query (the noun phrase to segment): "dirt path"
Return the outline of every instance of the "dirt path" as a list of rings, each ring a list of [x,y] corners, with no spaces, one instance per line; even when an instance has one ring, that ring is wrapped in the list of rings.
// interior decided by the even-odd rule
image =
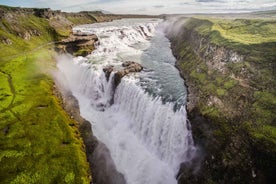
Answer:
[[[7,111],[10,111],[14,116],[15,117],[19,120],[20,120],[20,118],[12,109],[16,96],[16,91],[13,83],[12,76],[9,74],[1,70],[0,69],[0,73],[1,73],[7,77],[7,81],[9,85],[10,91],[12,94],[12,99],[8,106],[3,108],[1,111],[0,109],[0,113],[3,113]]]
[[[16,95],[16,93],[15,88],[13,84],[12,77],[11,75],[1,70],[0,69],[0,73],[1,73],[7,77],[7,81],[9,85],[10,91],[12,94],[12,99],[10,103],[7,107],[0,111],[0,113],[3,111],[5,111],[5,109],[10,109],[12,106],[14,102]]]
[[[4,61],[9,61],[21,56],[25,56],[29,54],[33,53],[44,47],[58,43],[59,42],[47,42],[43,44],[42,44],[35,48],[29,51],[18,54],[17,55],[7,56],[3,58],[0,59]]]
[[[10,103],[7,107],[4,107],[1,111],[0,109],[0,113],[2,113],[8,110],[12,112],[11,113],[15,115],[15,113],[11,111],[11,109],[13,105],[16,95],[16,92],[15,87],[13,83],[12,76],[8,73],[2,70],[0,70],[0,74],[1,73],[7,77],[7,81],[9,85],[10,91],[12,94],[12,99]],[[27,52],[22,53],[12,56],[7,56],[5,59],[8,61],[16,58],[22,56],[26,56],[35,52],[47,46],[57,43],[58,42],[47,42],[47,43],[40,45],[37,47]]]

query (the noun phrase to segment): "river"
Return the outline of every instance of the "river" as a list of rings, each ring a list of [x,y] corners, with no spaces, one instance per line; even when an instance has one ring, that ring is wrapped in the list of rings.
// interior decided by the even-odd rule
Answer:
[[[176,176],[181,163],[190,159],[193,146],[192,136],[190,131],[185,108],[187,92],[184,82],[174,65],[176,61],[170,49],[170,43],[163,32],[165,24],[159,19],[124,19],[111,22],[83,25],[74,28],[74,31],[98,35],[99,40],[94,51],[86,57],[77,57],[73,58],[61,57],[58,62],[58,68],[63,76],[63,82],[72,92],[79,102],[80,111],[82,116],[91,122],[94,135],[107,146],[118,171],[123,174],[128,184],[177,184]],[[103,68],[109,65],[120,68],[123,61],[133,61],[141,64],[144,68],[142,72],[129,74],[122,79],[115,91],[112,82],[112,74],[107,81]]]

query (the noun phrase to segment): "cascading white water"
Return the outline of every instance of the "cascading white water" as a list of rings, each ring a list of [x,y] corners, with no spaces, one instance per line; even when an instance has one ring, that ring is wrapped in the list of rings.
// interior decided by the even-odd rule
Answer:
[[[130,120],[128,125],[134,133],[147,147],[153,153],[158,156],[158,158],[172,166],[175,172],[177,171],[179,163],[187,158],[187,155],[190,141],[189,139],[190,133],[187,129],[186,124],[186,113],[184,105],[176,112],[173,111],[174,104],[170,103],[162,104],[162,100],[158,97],[154,99],[147,94],[130,80],[124,80],[119,86],[115,95],[115,104],[113,107],[115,112],[119,112],[125,115],[126,119]]]
[[[190,132],[187,127],[186,113],[184,104],[186,96],[185,88],[182,80],[173,66],[175,59],[169,51],[169,42],[157,27],[161,20],[137,20],[130,19],[106,23],[76,27],[74,31],[78,31],[97,34],[100,41],[95,51],[86,58],[75,58],[73,63],[63,58],[59,59],[58,68],[65,77],[69,87],[78,100],[80,107],[81,115],[92,123],[92,128],[95,136],[107,146],[110,151],[113,160],[119,172],[123,174],[128,184],[172,184],[177,183],[176,178],[180,163],[189,159],[189,152],[193,147],[193,143]],[[113,65],[120,68],[121,62],[127,60],[133,60],[141,63],[146,66],[146,70],[141,73],[131,74],[124,77],[114,93],[114,87],[112,83],[112,74],[108,81],[102,69],[107,65]],[[154,53],[162,49],[166,52],[159,54]],[[114,96],[114,103],[110,103]],[[174,108],[177,102],[178,108]],[[152,48],[160,47],[160,49],[154,49]],[[165,88],[176,88],[169,90]],[[169,92],[175,90],[177,93]],[[166,80],[159,80],[166,77]],[[150,85],[155,83],[155,87]]]

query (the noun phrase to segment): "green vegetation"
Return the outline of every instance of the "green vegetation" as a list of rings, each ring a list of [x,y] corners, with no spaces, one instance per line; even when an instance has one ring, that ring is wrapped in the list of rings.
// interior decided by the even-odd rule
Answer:
[[[267,20],[267,21],[252,19],[253,20],[246,19],[226,20],[222,20],[216,19],[211,21],[214,23],[212,26],[212,31],[218,31],[222,37],[232,41],[241,43],[246,44],[257,44],[265,42],[276,42],[276,29],[275,31],[276,24],[276,20]]]
[[[255,44],[266,42],[276,42],[276,30],[275,32],[276,20],[274,19],[269,19],[265,20],[259,19],[220,19],[208,18],[204,19],[198,18],[191,18],[186,25],[186,28],[196,30],[200,35],[212,36],[212,34],[217,34],[217,36],[213,36],[213,40],[210,41],[217,41],[214,39],[218,39],[227,41],[230,43]]]
[[[236,20],[214,19],[213,18],[205,19],[191,18],[186,25],[186,29],[193,30],[203,37],[207,38],[210,43],[230,49],[234,50],[241,54],[246,55],[250,61],[258,62],[262,62],[275,59],[276,55],[275,51],[276,33],[275,29],[276,27],[276,20],[274,19],[269,20],[253,19],[234,19]]]
[[[88,14],[85,14],[88,16],[84,17],[70,16],[67,17],[68,21],[69,20],[74,24],[84,24],[93,23],[97,22],[96,18],[92,15]]]
[[[8,60],[12,57],[14,57],[19,54],[30,51],[34,49],[43,44],[46,44],[55,40],[55,34],[54,29],[49,26],[49,22],[45,19],[36,17],[32,15],[22,17],[19,15],[17,22],[10,23],[11,20],[2,19],[0,23],[0,31],[1,49],[0,56],[1,60]],[[30,39],[22,39],[22,37],[32,34],[34,31],[36,35],[30,37]],[[7,39],[11,41],[11,45],[4,44],[2,43]]]
[[[270,163],[275,163],[276,147],[276,80],[275,75],[276,63],[276,19],[269,19],[263,20],[259,19],[232,19],[196,18],[191,18],[185,22],[181,36],[173,37],[172,42],[173,49],[178,57],[178,65],[182,72],[188,85],[195,96],[199,98],[190,113],[194,135],[199,142],[205,142],[205,148],[210,154],[203,163],[205,179],[214,183],[230,183],[252,183],[251,169],[255,168],[257,173],[257,183],[272,183],[275,179],[274,175],[275,167]],[[235,52],[237,55],[242,56],[242,60],[234,62],[230,61],[230,54]],[[219,60],[222,56],[227,59]]]
[[[54,183],[79,184],[90,183],[90,176],[89,167],[85,153],[84,146],[80,136],[77,123],[62,109],[60,100],[54,94],[54,84],[49,71],[55,67],[53,46],[53,42],[70,32],[68,29],[64,29],[64,34],[58,34],[61,32],[58,26],[53,26],[51,21],[36,16],[27,12],[18,12],[16,8],[0,7],[8,14],[12,14],[12,16],[2,17],[0,21],[0,148],[0,179],[1,183],[9,183],[13,184],[24,183]]]
[[[83,145],[79,135],[77,125],[62,109],[59,101],[53,94],[53,82],[39,67],[41,62],[47,62],[52,65],[54,64],[51,57],[51,53],[43,49],[32,54],[24,55],[10,61],[1,67],[1,92],[0,129],[2,130],[0,134],[0,144],[1,146],[0,159],[1,166],[0,171],[1,182],[6,183],[89,183],[88,170],[88,165],[84,151]]]
[[[190,48],[186,46],[181,52],[182,57],[192,62],[183,62],[182,65],[183,70],[189,70],[189,77],[194,81],[198,83],[198,87],[204,97],[213,96],[218,96],[226,105],[229,101],[233,101],[233,105],[237,106],[238,104],[242,105],[243,109],[235,108],[242,111],[246,114],[250,115],[249,119],[243,117],[244,121],[251,121],[254,125],[254,129],[250,130],[254,136],[257,128],[261,130],[268,124],[272,125],[276,118],[276,106],[275,102],[276,96],[275,64],[276,54],[276,20],[238,19],[234,20],[210,19],[199,19],[191,18],[185,26],[185,29],[192,31],[204,38],[211,44],[230,49],[244,56],[244,61],[236,63],[227,62],[225,66],[227,70],[225,74],[210,68],[198,57],[193,56]],[[231,115],[226,112],[231,112],[231,104],[223,110],[226,115]],[[202,46],[200,52],[203,53],[206,51],[206,46]],[[272,137],[272,142],[276,142],[276,137]],[[246,98],[244,103],[242,98]],[[271,139],[271,135],[266,138]]]

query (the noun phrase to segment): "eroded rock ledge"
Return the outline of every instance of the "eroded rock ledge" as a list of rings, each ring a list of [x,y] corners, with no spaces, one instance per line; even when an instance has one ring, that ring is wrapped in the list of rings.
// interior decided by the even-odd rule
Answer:
[[[94,34],[89,35],[87,34],[82,34],[77,32],[72,34],[67,38],[57,43],[57,51],[60,53],[69,53],[75,56],[84,56],[84,57],[91,53],[94,49],[94,43],[98,41],[98,37]]]
[[[124,76],[130,73],[139,72],[143,70],[143,68],[141,64],[131,61],[126,61],[122,63],[122,67],[124,68],[116,68],[113,66],[108,66],[104,68],[103,69],[103,70],[105,73],[107,80],[109,80],[110,76],[111,73],[114,72],[114,84],[115,88],[117,87],[121,80]]]

